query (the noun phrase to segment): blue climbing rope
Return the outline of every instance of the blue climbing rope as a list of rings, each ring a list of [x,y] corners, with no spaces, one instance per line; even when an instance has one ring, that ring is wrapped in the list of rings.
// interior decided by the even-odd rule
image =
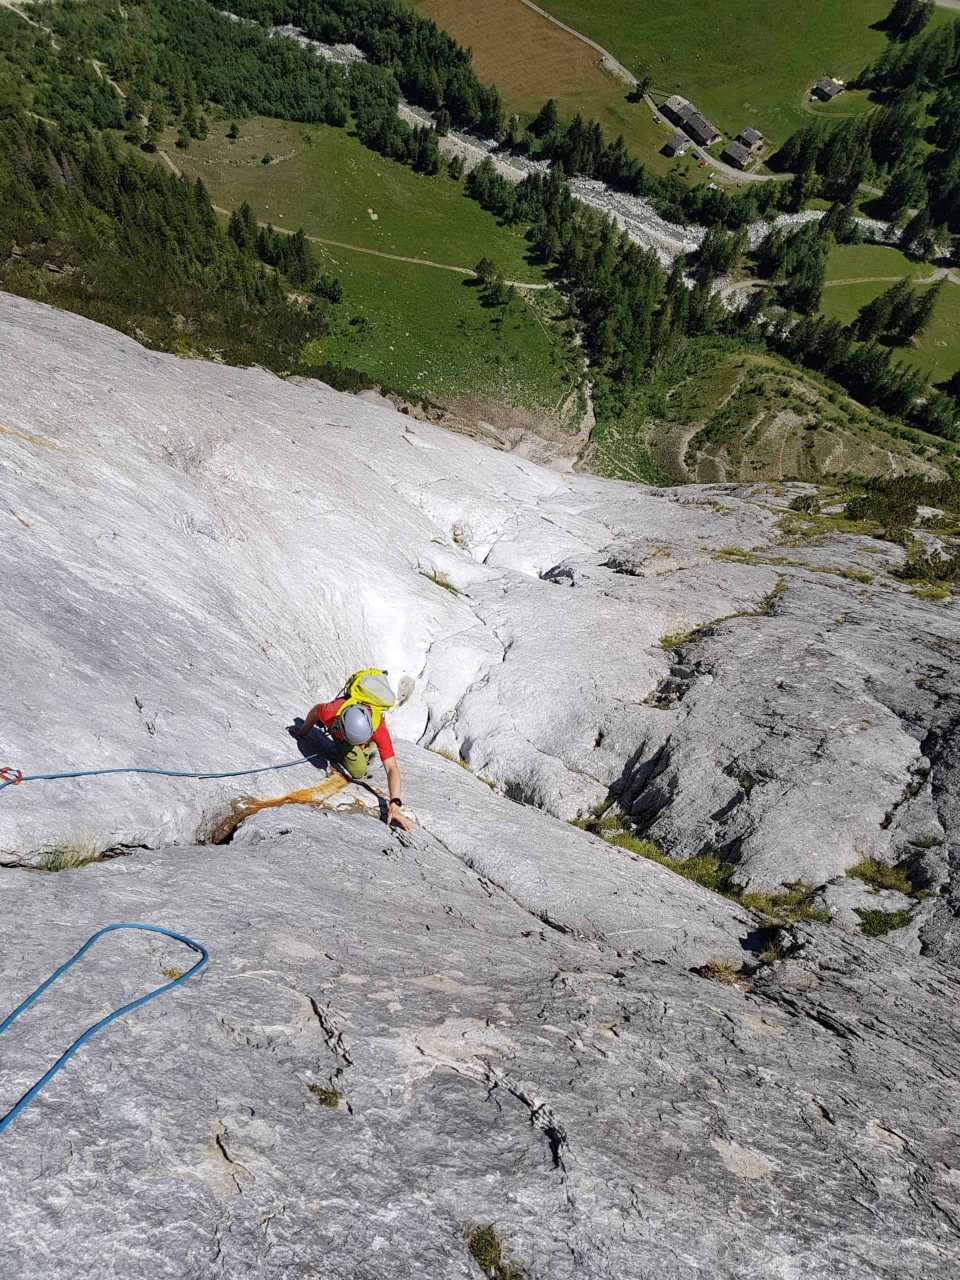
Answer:
[[[135,774],[150,774],[168,777],[178,777],[205,780],[247,776],[296,766],[317,759],[328,759],[324,751],[274,765],[224,772],[196,772],[145,767],[123,767],[63,772],[48,772],[25,774],[11,767],[0,768],[0,790],[29,781],[79,778],[128,773]]]
[[[178,941],[199,954],[200,958],[187,972],[128,1003],[114,1010],[88,1028],[67,1048],[56,1062],[23,1095],[7,1113],[0,1118],[0,1133],[24,1110],[46,1084],[60,1071],[79,1048],[110,1023],[186,981],[201,970],[208,962],[208,953],[202,944],[186,936],[159,926],[140,923],[119,922],[105,926],[89,938],[79,950],[57,969],[0,1022],[0,1035],[59,978],[72,966],[104,935],[116,930],[133,929],[156,933]]]

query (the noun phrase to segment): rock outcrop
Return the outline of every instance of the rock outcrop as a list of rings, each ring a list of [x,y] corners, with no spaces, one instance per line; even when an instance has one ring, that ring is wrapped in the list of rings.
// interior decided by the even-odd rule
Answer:
[[[394,719],[413,834],[388,833],[370,793],[352,788],[320,807],[255,807],[320,780],[313,763],[253,778],[201,782],[130,775],[23,785],[0,793],[0,878],[7,910],[0,964],[0,1014],[13,1006],[100,925],[122,919],[168,924],[204,941],[213,959],[202,976],[100,1034],[2,1135],[0,1275],[86,1278],[480,1276],[466,1241],[472,1227],[493,1222],[512,1264],[534,1278],[947,1280],[960,1266],[957,1001],[958,611],[914,598],[889,572],[901,552],[888,544],[836,537],[784,548],[780,523],[791,493],[751,487],[656,490],[555,473],[322,387],[156,354],[89,322],[0,295],[0,598],[2,763],[36,771],[130,765],[215,771],[264,764],[297,754],[283,726],[359,666],[379,660],[408,696]],[[84,1026],[186,964],[175,945],[139,935],[111,935],[0,1039],[0,1114]],[[760,915],[563,822],[613,800],[671,855],[720,852],[743,887],[820,886],[838,921],[776,929]],[[923,897],[897,944],[861,936],[844,872],[866,858],[906,867]],[[79,850],[109,859],[50,875],[51,853]]]

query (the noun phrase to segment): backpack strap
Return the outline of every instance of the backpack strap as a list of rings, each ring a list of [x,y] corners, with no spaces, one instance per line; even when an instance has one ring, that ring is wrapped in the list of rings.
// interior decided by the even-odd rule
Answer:
[[[372,691],[364,688],[364,680],[369,677],[381,677],[385,679],[387,672],[382,669],[370,667],[356,672],[348,678],[340,695],[344,701],[338,713],[338,718],[348,706],[361,703],[370,709],[374,730],[378,730],[383,718],[383,713],[395,704],[394,700],[388,701],[379,697]]]

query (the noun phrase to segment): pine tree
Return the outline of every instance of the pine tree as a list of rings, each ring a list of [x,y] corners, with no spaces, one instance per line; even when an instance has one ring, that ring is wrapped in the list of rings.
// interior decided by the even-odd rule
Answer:
[[[932,0],[895,0],[893,7],[884,24],[885,28],[901,40],[908,40],[919,33],[930,20],[933,7]]]
[[[780,272],[785,250],[786,236],[782,230],[772,227],[760,243],[755,252],[756,269],[759,276],[768,279],[776,279]]]
[[[529,131],[539,138],[545,138],[552,134],[558,127],[558,113],[556,100],[549,98],[529,126]]]
[[[926,194],[926,181],[922,170],[909,161],[903,162],[894,169],[883,197],[884,210],[890,218],[896,219],[911,208],[922,203]]]
[[[918,259],[925,259],[929,257],[933,250],[935,242],[935,233],[928,208],[921,208],[906,224],[900,238],[900,246],[904,252]]]
[[[737,320],[742,328],[749,331],[760,319],[769,301],[769,294],[767,289],[760,287],[750,292],[745,303],[737,314]]]
[[[784,198],[784,208],[791,212],[796,212],[803,208],[805,204],[815,193],[817,189],[817,181],[815,173],[811,170],[798,170],[786,191]]]
[[[857,336],[862,342],[869,342],[890,332],[896,324],[905,307],[910,306],[910,294],[909,283],[904,279],[879,295],[860,309],[853,326]]]
[[[825,236],[832,235],[836,242],[840,244],[850,243],[855,239],[858,229],[854,214],[855,206],[853,202],[836,201],[826,213],[820,223],[821,234]]]
[[[872,143],[872,154],[878,166],[890,169],[908,159],[920,137],[921,131],[918,122],[918,108],[916,103],[901,99],[881,109],[868,119],[865,129],[865,135]]]
[[[728,233],[721,227],[715,226],[707,229],[698,254],[698,265],[709,275],[723,274],[731,270],[745,248],[746,232]]]
[[[807,312],[815,310],[819,304],[826,273],[825,255],[818,258],[812,256],[802,259],[799,265],[789,276],[781,288],[781,300],[786,307],[801,312]]]
[[[908,40],[912,39],[921,33],[931,20],[934,12],[934,0],[920,0],[910,19],[901,30],[901,38]]]
[[[903,318],[897,326],[897,335],[904,341],[920,336],[926,329],[931,319],[943,286],[942,280],[932,287],[918,292],[912,295],[912,304],[904,313]]]

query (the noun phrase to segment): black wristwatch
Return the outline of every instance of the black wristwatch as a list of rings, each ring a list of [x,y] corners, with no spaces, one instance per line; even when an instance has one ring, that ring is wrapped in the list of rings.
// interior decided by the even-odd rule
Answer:
[[[395,805],[402,808],[402,800],[396,797],[390,799],[390,805]]]

